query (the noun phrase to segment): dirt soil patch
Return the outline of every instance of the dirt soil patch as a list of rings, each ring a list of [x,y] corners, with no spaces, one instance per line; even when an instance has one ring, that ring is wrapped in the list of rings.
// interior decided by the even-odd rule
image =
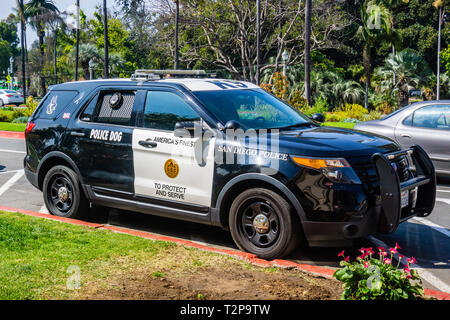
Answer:
[[[92,283],[88,287],[92,289],[81,298],[86,299],[123,299],[176,300],[233,300],[237,299],[254,300],[339,300],[343,290],[341,283],[335,280],[313,275],[294,269],[266,268],[256,267],[246,263],[232,259],[219,259],[214,263],[201,266],[197,259],[197,265],[188,264],[192,268],[182,268],[174,266],[157,271],[146,269],[134,270],[125,274],[116,275],[112,284],[102,288],[97,288]]]

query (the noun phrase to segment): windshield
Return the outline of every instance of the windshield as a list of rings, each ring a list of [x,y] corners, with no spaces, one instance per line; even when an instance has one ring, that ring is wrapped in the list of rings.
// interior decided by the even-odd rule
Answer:
[[[306,125],[313,122],[308,117],[296,111],[288,105],[277,99],[262,89],[246,89],[244,90],[227,90],[197,91],[192,93],[204,104],[208,111],[213,114],[224,124],[231,120],[239,122],[244,130],[251,129],[274,129],[299,125]]]

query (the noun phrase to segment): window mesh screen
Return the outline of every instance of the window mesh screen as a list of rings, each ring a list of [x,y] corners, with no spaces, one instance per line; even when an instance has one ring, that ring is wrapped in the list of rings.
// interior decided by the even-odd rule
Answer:
[[[130,123],[131,116],[135,97],[135,92],[122,92],[123,100],[122,105],[118,108],[111,108],[109,101],[112,96],[115,92],[111,92],[104,95],[102,101],[96,120],[98,122],[126,125]]]

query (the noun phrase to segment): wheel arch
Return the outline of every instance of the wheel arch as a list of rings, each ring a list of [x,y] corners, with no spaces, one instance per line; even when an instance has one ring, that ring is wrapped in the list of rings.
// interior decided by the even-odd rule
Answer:
[[[264,187],[276,192],[285,198],[293,207],[293,209],[296,213],[301,223],[306,220],[306,215],[300,203],[294,193],[290,190],[280,181],[272,177],[266,175],[255,173],[249,173],[247,174],[243,174],[233,178],[227,183],[225,185],[220,192],[217,198],[216,205],[211,212],[211,219],[213,224],[226,228],[228,228],[228,217],[233,198],[243,190],[255,187]]]
[[[75,171],[81,184],[83,191],[86,197],[87,194],[84,188],[83,180],[79,170],[75,163],[70,157],[63,153],[58,151],[54,151],[45,155],[41,160],[37,169],[38,179],[38,187],[42,192],[43,187],[43,183],[45,176],[49,170],[53,167],[57,165],[64,165],[70,168]]]

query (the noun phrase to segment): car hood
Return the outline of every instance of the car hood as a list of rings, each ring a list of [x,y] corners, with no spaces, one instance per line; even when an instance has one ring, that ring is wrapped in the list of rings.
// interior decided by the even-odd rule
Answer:
[[[272,134],[272,141],[278,137],[279,147],[280,152],[295,155],[301,155],[315,157],[351,157],[367,155],[371,155],[375,153],[384,153],[399,150],[398,145],[393,141],[385,137],[360,131],[331,127],[316,127],[312,128],[305,128],[289,130],[282,130],[277,134]],[[272,145],[272,150],[276,146]]]

